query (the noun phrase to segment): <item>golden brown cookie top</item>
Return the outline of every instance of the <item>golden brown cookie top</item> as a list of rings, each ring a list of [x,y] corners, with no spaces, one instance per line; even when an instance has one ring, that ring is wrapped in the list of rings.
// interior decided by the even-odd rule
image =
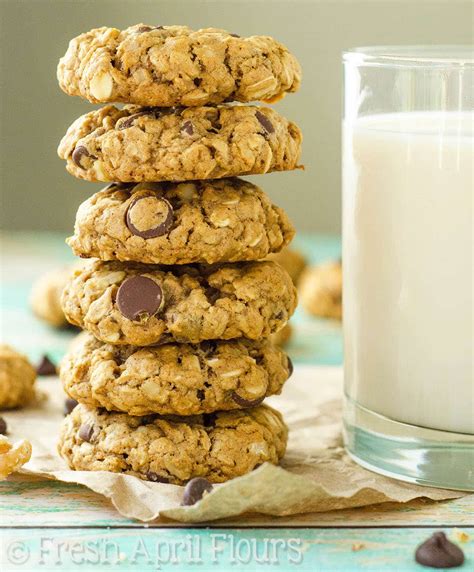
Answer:
[[[241,37],[223,30],[211,28],[195,31],[185,26],[151,26],[139,24],[121,31],[115,28],[101,27],[80,35],[71,41],[64,57],[60,60],[57,73],[60,86],[66,93],[83,97],[94,103],[122,102],[166,107],[179,105],[189,107],[233,101],[247,102],[255,100],[272,101],[298,89],[301,81],[301,69],[298,62],[285,46],[268,36]]]

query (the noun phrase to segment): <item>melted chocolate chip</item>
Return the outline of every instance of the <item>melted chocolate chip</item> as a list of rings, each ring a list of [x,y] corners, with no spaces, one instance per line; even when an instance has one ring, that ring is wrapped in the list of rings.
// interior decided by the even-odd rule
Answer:
[[[239,395],[234,391],[233,393],[232,391],[231,397],[235,403],[236,403],[241,407],[245,408],[254,407],[262,403],[265,397],[266,396],[263,396],[254,400],[248,400],[244,398]]]
[[[290,357],[288,355],[287,357],[288,362],[289,376],[287,377],[291,377],[294,371],[294,366],[292,361]]]
[[[36,369],[37,376],[47,376],[56,375],[56,367],[54,363],[48,357],[45,353],[42,358]]]
[[[140,26],[137,30],[138,34],[139,33],[149,32],[153,30],[158,30],[163,29],[163,26],[154,26],[156,27],[149,26],[143,25],[145,26]]]
[[[162,306],[163,298],[162,288],[153,280],[144,276],[138,275],[127,278],[120,286],[117,293],[117,305],[119,310],[125,318],[134,321],[140,321],[148,318],[156,314]]]
[[[137,118],[144,116],[148,116],[152,117],[156,119],[159,118],[160,114],[159,109],[148,108],[146,109],[131,115],[125,119],[120,122],[117,126],[117,130],[123,130],[131,127],[134,123]]]
[[[272,124],[266,115],[265,115],[259,111],[256,112],[256,117],[259,122],[264,128],[267,132],[268,133],[273,133],[276,131],[275,130]]]
[[[424,566],[435,568],[449,568],[461,566],[464,561],[464,555],[461,549],[447,538],[444,532],[436,532],[428,539],[417,548],[415,555],[416,562]]]
[[[169,483],[169,479],[149,470],[146,474],[147,481],[148,480],[152,482],[163,483]]]
[[[79,430],[78,437],[83,440],[90,443],[93,434],[94,428],[93,426],[86,424],[82,424]]]
[[[77,146],[74,150],[71,157],[76,166],[82,169],[86,169],[85,168],[82,164],[82,159],[85,157],[89,157],[95,159],[96,159],[96,157],[90,154],[86,147],[82,146]]]
[[[197,477],[190,480],[186,485],[184,490],[182,502],[182,506],[189,506],[193,505],[203,498],[204,494],[212,491],[213,485],[206,479],[201,477]]]
[[[194,129],[193,125],[191,121],[185,121],[181,127],[180,132],[189,135],[193,135],[194,131]]]
[[[64,415],[67,415],[73,411],[74,409],[78,404],[78,403],[75,399],[71,398],[67,398],[64,403]]]
[[[173,207],[166,199],[154,196],[142,196],[132,200],[127,210],[125,220],[128,228],[132,234],[146,239],[155,238],[167,234],[173,224],[174,218]],[[144,200],[153,203],[153,207],[148,206],[148,210],[152,209],[157,219],[161,221],[157,225],[147,229],[139,229],[136,225],[139,221],[135,220],[134,213],[138,212],[137,206],[139,202]]]
[[[0,435],[6,435],[7,433],[7,424],[4,418],[2,417],[0,417]]]
[[[197,397],[200,401],[204,400],[205,396],[205,391],[201,389],[198,389],[196,393]]]

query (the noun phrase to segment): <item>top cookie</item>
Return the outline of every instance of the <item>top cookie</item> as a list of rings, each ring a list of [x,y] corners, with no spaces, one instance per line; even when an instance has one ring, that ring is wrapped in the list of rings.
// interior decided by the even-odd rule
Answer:
[[[274,101],[299,88],[301,77],[301,68],[295,57],[281,44],[268,36],[255,36],[243,38],[223,30],[210,28],[194,31],[184,26],[150,26],[139,24],[122,31],[105,27],[94,29],[71,40],[65,56],[60,60],[57,74],[61,89],[70,95],[79,95],[94,103],[122,102],[165,107],[179,105],[190,107],[229,101],[249,102],[255,100]]]

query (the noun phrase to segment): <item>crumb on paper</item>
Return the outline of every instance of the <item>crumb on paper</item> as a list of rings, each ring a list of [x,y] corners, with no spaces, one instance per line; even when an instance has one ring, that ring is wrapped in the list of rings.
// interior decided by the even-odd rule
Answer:
[[[24,464],[30,460],[32,451],[32,447],[30,442],[26,440],[13,444],[5,437],[0,435],[0,480],[4,480],[11,474],[21,468]]]
[[[364,543],[358,542],[352,544],[352,550],[353,552],[357,552],[362,550],[366,548],[366,546]]]

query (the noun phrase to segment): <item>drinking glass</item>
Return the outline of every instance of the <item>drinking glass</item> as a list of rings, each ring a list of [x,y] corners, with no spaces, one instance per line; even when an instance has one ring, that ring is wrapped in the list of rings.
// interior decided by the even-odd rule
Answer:
[[[343,55],[345,87],[343,130],[343,301],[345,401],[344,436],[347,450],[356,461],[367,468],[392,477],[421,484],[461,490],[474,490],[473,257],[474,69],[472,47],[467,46],[359,47]]]

